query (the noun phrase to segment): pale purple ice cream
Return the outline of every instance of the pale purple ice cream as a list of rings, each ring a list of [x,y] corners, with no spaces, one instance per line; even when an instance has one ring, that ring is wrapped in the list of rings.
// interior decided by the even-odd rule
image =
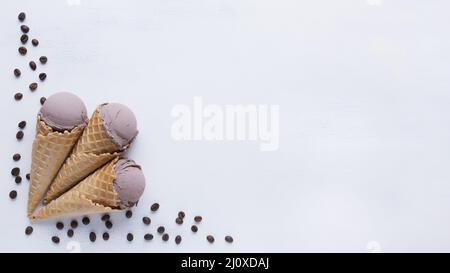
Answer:
[[[100,106],[100,116],[103,120],[106,131],[108,135],[113,141],[121,149],[125,147],[132,142],[138,133],[137,126],[137,122],[135,116],[131,110],[127,106],[117,103],[107,103]]]
[[[62,132],[66,130],[70,131],[76,127],[85,128],[88,122],[87,110],[84,103],[79,97],[71,93],[65,92],[59,92],[48,97],[38,113],[42,121],[43,121],[54,130]]]
[[[126,209],[135,206],[138,202],[145,188],[145,178],[142,171],[140,166],[136,164],[133,160],[121,158],[118,161],[115,166],[116,179],[113,183],[114,188],[118,195],[119,203],[119,207],[122,209]]]

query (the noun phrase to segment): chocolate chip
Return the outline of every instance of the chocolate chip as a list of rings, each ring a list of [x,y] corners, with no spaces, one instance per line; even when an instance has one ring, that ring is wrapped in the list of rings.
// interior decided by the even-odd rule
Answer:
[[[25,230],[25,234],[27,235],[31,235],[33,231],[33,228],[31,226],[27,226]]]
[[[200,216],[196,216],[195,215],[194,220],[196,223],[200,223],[202,221],[202,217]]]
[[[24,47],[22,46],[18,48],[18,52],[22,55],[26,55],[27,53],[27,49]]]
[[[64,224],[62,222],[58,222],[56,223],[56,227],[58,230],[62,230],[64,228]]]
[[[181,210],[178,214],[178,217],[182,219],[186,218],[185,217],[185,213],[182,211]]]
[[[103,238],[103,240],[108,241],[110,236],[109,237],[109,233],[105,232],[104,232],[102,236]]]
[[[49,59],[45,56],[41,56],[39,59],[42,64],[46,64],[48,60]]]
[[[35,91],[37,89],[38,85],[36,82],[34,82],[30,84],[29,87],[30,91]]]
[[[131,218],[132,216],[132,212],[133,211],[130,210],[126,211],[126,215],[125,213],[126,217],[127,218]]]
[[[89,237],[89,238],[91,242],[95,242],[96,240],[96,233],[94,232],[90,232]]]
[[[23,130],[22,132],[21,130],[17,132],[16,135],[16,139],[19,140],[23,139],[24,135]]]
[[[53,243],[58,244],[59,244],[60,240],[58,236],[53,236],[51,239]]]
[[[21,159],[21,155],[17,153],[13,155],[13,160],[15,161],[19,161]]]
[[[151,221],[152,220],[148,217],[143,217],[142,220],[145,225],[150,225]]]
[[[42,81],[44,81],[46,79],[47,75],[46,73],[40,73],[39,75],[39,79]]]
[[[20,176],[16,176],[15,178],[15,182],[16,184],[20,184],[22,181],[22,177]]]
[[[11,171],[11,175],[16,176],[18,176],[20,173],[20,168],[16,167],[14,167]]]
[[[191,227],[191,231],[195,233],[198,231],[198,227],[196,225],[192,225]]]
[[[17,191],[13,190],[9,193],[9,197],[12,199],[15,199],[17,196]]]
[[[21,76],[21,72],[20,69],[16,68],[14,70],[14,74],[16,77],[20,77]]]
[[[37,66],[35,62],[34,61],[30,61],[29,64],[29,66],[33,71],[36,70]]]
[[[67,232],[67,236],[70,238],[72,238],[74,234],[74,230],[73,229],[69,229]]]
[[[232,237],[230,236],[225,236],[225,241],[229,243],[232,243],[234,241]]]
[[[133,241],[134,237],[133,234],[129,233],[127,235],[127,239],[129,242]]]
[[[30,29],[29,28],[27,25],[21,25],[20,27],[22,32],[24,33],[28,33]]]
[[[215,240],[213,236],[212,235],[208,235],[206,238],[209,243],[214,243]]]
[[[46,99],[45,97],[41,97],[40,100],[40,104],[43,105],[45,103]]]
[[[144,237],[145,240],[148,241],[152,240],[154,236],[151,234],[145,234]]]
[[[14,95],[14,99],[17,101],[19,101],[23,98],[23,94],[19,92]]]
[[[165,228],[163,226],[159,226],[161,227],[158,227],[157,231],[160,235],[161,234],[165,232]]]
[[[18,16],[19,21],[23,22],[25,20],[26,16],[27,15],[23,12],[20,12]]]
[[[181,242],[182,240],[182,237],[179,235],[178,234],[175,238],[175,242],[178,246]]]
[[[29,176],[31,176],[30,173],[27,173],[26,175],[26,179],[29,180],[30,180],[31,177]]]
[[[70,226],[74,229],[76,229],[78,227],[78,223],[77,220],[72,220],[70,224]]]
[[[107,229],[111,229],[113,226],[112,222],[108,220],[105,222],[105,225]]]
[[[175,221],[178,225],[182,225],[183,223],[183,219],[178,217],[178,219],[177,217]]]
[[[154,203],[151,207],[151,211],[154,212],[155,212],[159,209],[160,205],[158,203]]]
[[[26,121],[22,121],[18,123],[18,127],[22,129],[24,129],[26,126]]]
[[[89,217],[86,216],[82,218],[82,222],[84,225],[88,225],[90,222],[90,221]]]
[[[110,215],[108,214],[104,214],[101,218],[102,221],[106,221],[110,220]]]
[[[162,240],[166,242],[169,240],[169,236],[166,232],[164,235],[163,233]]]
[[[33,46],[38,46],[39,45],[39,41],[36,39],[32,39],[32,41],[31,41]]]
[[[21,34],[20,40],[22,44],[26,44],[29,38],[28,35],[24,34],[22,36]]]

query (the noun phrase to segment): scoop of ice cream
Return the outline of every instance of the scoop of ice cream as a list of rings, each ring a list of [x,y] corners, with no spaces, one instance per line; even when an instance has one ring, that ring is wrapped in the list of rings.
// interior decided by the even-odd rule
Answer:
[[[100,111],[100,116],[103,120],[106,132],[117,145],[121,148],[125,147],[127,145],[134,139],[138,132],[137,129],[137,122],[134,114],[129,108],[124,105],[117,103],[108,103],[101,105]]]
[[[114,188],[118,195],[119,203],[119,208],[124,209],[129,208],[136,205],[143,192],[145,188],[145,179],[142,171],[140,166],[136,164],[133,160],[127,159],[119,159],[115,166],[116,179],[113,183]]]
[[[87,125],[88,121],[87,111],[85,105],[79,97],[71,93],[65,92],[60,92],[49,96],[39,111],[40,118],[49,126],[53,129],[59,131],[71,130],[76,127],[84,128]]]

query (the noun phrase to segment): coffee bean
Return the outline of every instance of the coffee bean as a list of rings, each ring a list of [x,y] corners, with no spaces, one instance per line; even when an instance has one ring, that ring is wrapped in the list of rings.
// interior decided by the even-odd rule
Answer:
[[[178,225],[182,225],[183,223],[183,219],[182,219],[178,217],[178,219],[177,217],[175,221]]]
[[[31,226],[27,226],[25,230],[25,234],[27,235],[31,235],[33,231],[33,228]]]
[[[25,20],[26,16],[27,15],[23,12],[20,12],[18,16],[19,21],[23,22]]]
[[[56,223],[56,227],[58,230],[62,230],[64,228],[64,224],[62,222],[58,222]]]
[[[60,240],[58,236],[53,236],[51,239],[53,243],[58,244],[59,244]]]
[[[35,62],[34,61],[30,61],[29,64],[29,66],[33,71],[36,70],[37,66]]]
[[[45,56],[41,56],[39,59],[42,64],[46,64],[48,60],[49,59]]]
[[[144,237],[145,240],[148,241],[152,240],[154,236],[151,234],[145,234]]]
[[[196,225],[192,225],[191,227],[191,231],[195,233],[198,231],[198,227]]]
[[[89,237],[89,238],[91,242],[95,242],[96,240],[96,233],[94,232],[90,232]]]
[[[131,218],[132,216],[132,212],[133,211],[130,210],[126,211],[126,215],[125,213],[126,217],[127,218]]]
[[[28,35],[24,34],[22,36],[21,34],[20,40],[22,44],[26,44],[29,38]]]
[[[109,237],[109,233],[105,232],[104,232],[102,236],[103,238],[103,240],[108,241],[110,236]]]
[[[79,226],[78,225],[77,219],[76,221],[75,219],[71,221],[70,226],[74,229],[75,229]]]
[[[84,225],[88,225],[90,222],[90,221],[89,217],[86,216],[82,218],[82,222]]]
[[[165,232],[165,228],[163,226],[159,226],[161,227],[158,227],[157,231],[160,235],[161,234]]]
[[[16,184],[20,184],[22,181],[22,177],[20,176],[16,176],[15,178],[15,182]]]
[[[17,101],[19,101],[23,98],[23,94],[19,92],[14,95],[14,99]]]
[[[15,199],[17,196],[17,191],[13,190],[9,193],[9,197],[12,199]]]
[[[47,76],[46,73],[40,73],[39,75],[39,79],[42,81],[44,81],[45,80]]]
[[[142,220],[145,225],[150,225],[151,221],[152,220],[148,217],[143,217]]]
[[[32,39],[32,41],[31,41],[33,46],[38,46],[39,45],[39,41],[36,39]]]
[[[27,54],[27,49],[26,48],[22,46],[23,47],[19,47],[18,50],[18,52],[23,56]]]
[[[185,217],[185,213],[182,211],[181,210],[178,214],[178,217],[182,219],[186,218]]]
[[[102,221],[106,221],[110,220],[110,215],[108,214],[104,214],[101,219]]]
[[[14,74],[16,77],[20,77],[21,76],[21,72],[20,69],[16,68],[14,70]]]
[[[107,229],[111,229],[113,226],[112,222],[108,220],[105,222],[105,225]]]
[[[30,178],[30,173],[27,173],[26,175],[26,179],[29,180],[30,180],[31,176]]]
[[[13,155],[13,160],[15,161],[19,161],[21,159],[21,155],[17,153]]]
[[[73,229],[69,229],[67,232],[67,236],[70,238],[72,238],[74,234],[74,230]]]
[[[225,236],[225,241],[229,243],[232,243],[234,241],[232,237],[230,236]]]
[[[40,104],[43,105],[45,103],[46,99],[45,97],[41,97],[40,100]]]
[[[20,129],[24,129],[26,126],[26,121],[22,121],[18,123],[18,126]]]
[[[175,238],[175,242],[178,246],[181,242],[182,240],[182,237],[179,235],[178,234]]]
[[[166,232],[164,235],[163,233],[162,240],[166,242],[169,240],[169,236]]]
[[[20,168],[16,167],[14,167],[11,171],[11,175],[16,176],[18,176],[20,173]]]
[[[30,84],[29,87],[30,91],[32,91],[32,92],[36,90],[38,86],[39,85],[35,82],[34,82]]]
[[[133,241],[134,237],[133,234],[129,233],[127,235],[127,239],[129,242]]]
[[[22,132],[21,130],[17,132],[16,135],[16,139],[19,140],[23,139],[24,135],[23,130]]]
[[[196,216],[195,215],[194,220],[196,223],[200,223],[202,221],[202,217],[200,216]]]
[[[215,240],[213,236],[211,235],[209,235],[206,237],[208,242],[210,243],[214,243]]]
[[[20,27],[22,32],[24,33],[28,33],[30,29],[29,28],[27,25],[21,25]]]
[[[151,207],[151,211],[154,212],[155,212],[159,209],[160,205],[158,203],[154,203]]]

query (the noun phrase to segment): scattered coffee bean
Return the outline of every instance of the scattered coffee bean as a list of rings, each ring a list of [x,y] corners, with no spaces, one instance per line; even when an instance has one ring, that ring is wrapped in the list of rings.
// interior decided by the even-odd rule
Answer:
[[[102,236],[104,241],[108,241],[110,237],[109,234],[110,233],[104,232]]]
[[[182,225],[183,223],[183,219],[178,217],[178,219],[177,217],[175,221],[178,225]]]
[[[165,232],[165,228],[163,226],[159,226],[161,227],[158,227],[157,231],[160,235],[161,234]]]
[[[169,240],[169,236],[166,232],[164,235],[163,233],[162,240],[166,242]]]
[[[154,203],[151,207],[151,211],[154,212],[155,212],[159,209],[160,205],[158,203]]]
[[[42,64],[46,64],[48,60],[49,59],[45,56],[41,56],[39,59]]]
[[[196,223],[200,223],[202,221],[202,217],[200,216],[196,216],[195,215],[194,220]]]
[[[181,210],[178,214],[178,217],[182,219],[186,218],[185,217],[185,213],[182,211]]]
[[[26,179],[29,180],[30,180],[31,176],[30,178],[30,173],[27,173],[26,175]]]
[[[30,91],[35,91],[37,89],[38,85],[36,82],[34,82],[30,84],[29,87]]]
[[[15,161],[19,161],[21,159],[21,155],[17,153],[13,155],[13,160]]]
[[[12,199],[15,199],[17,196],[17,191],[13,190],[9,193],[9,197]]]
[[[94,232],[90,232],[89,237],[89,238],[91,242],[95,242],[96,240],[96,233]]]
[[[18,176],[20,173],[20,168],[16,167],[14,167],[11,171],[11,175],[16,176]]]
[[[144,237],[145,240],[148,241],[152,240],[154,236],[151,234],[145,234]]]
[[[148,217],[143,217],[142,220],[145,225],[150,225],[151,221],[152,220]]]
[[[18,126],[20,129],[24,129],[26,126],[26,121],[22,121],[18,123]]]
[[[29,38],[28,35],[24,34],[22,36],[21,34],[20,40],[22,44],[26,44]]]
[[[126,215],[125,213],[126,217],[127,218],[131,218],[132,216],[132,212],[133,211],[130,210],[126,211]]]
[[[23,94],[19,92],[14,95],[14,99],[17,101],[19,101],[23,98]]]
[[[45,97],[41,97],[40,100],[40,104],[43,105],[45,103],[46,99]]]
[[[86,216],[82,218],[82,223],[85,225],[89,225],[90,221],[89,217]]]
[[[101,218],[102,221],[106,221],[110,220],[110,215],[108,214],[104,214]]]
[[[58,236],[53,236],[51,239],[53,243],[58,244],[59,244],[60,240]]]
[[[40,73],[39,75],[39,79],[42,81],[44,81],[46,79],[47,75],[46,73]]]
[[[15,178],[15,182],[16,184],[20,184],[22,181],[22,177],[20,176],[16,176]]]
[[[225,236],[225,241],[229,243],[232,243],[234,241],[232,237],[230,236]]]
[[[191,231],[195,233],[198,231],[198,227],[196,225],[192,225],[191,227]]]
[[[29,66],[33,71],[36,70],[37,66],[35,62],[34,61],[30,61],[29,64]]]
[[[134,237],[133,234],[129,233],[127,235],[127,239],[129,242],[133,241]]]
[[[70,226],[74,229],[75,229],[79,226],[78,225],[77,219],[76,221],[75,219],[71,221]]]
[[[23,12],[20,12],[18,16],[19,21],[22,22],[25,20],[26,16],[27,15]]]
[[[24,33],[28,33],[30,29],[29,28],[27,25],[21,25],[21,27],[20,27],[22,32]]]
[[[182,237],[179,235],[178,234],[175,238],[175,242],[178,246],[181,242],[182,240]]]
[[[33,46],[38,46],[39,45],[39,41],[36,39],[32,39],[32,41],[31,41]]]
[[[27,53],[27,49],[26,48],[22,46],[23,47],[20,47],[18,48],[18,52],[22,55],[26,55]]]
[[[64,224],[62,222],[58,222],[56,223],[56,227],[58,230],[62,230],[64,228]]]
[[[14,74],[16,77],[20,77],[21,76],[21,72],[20,69],[16,68],[14,70]]]
[[[31,226],[27,226],[25,230],[25,234],[27,235],[31,235],[33,231],[33,228]]]
[[[23,130],[22,132],[21,130],[17,132],[16,135],[16,139],[19,140],[23,139],[24,135]]]
[[[74,234],[74,230],[73,229],[69,229],[67,232],[67,236],[70,238],[72,238]]]
[[[112,222],[108,220],[105,222],[105,225],[107,229],[111,229],[113,226]]]
[[[214,243],[215,240],[213,236],[211,235],[209,235],[206,237],[208,242],[210,243]]]

